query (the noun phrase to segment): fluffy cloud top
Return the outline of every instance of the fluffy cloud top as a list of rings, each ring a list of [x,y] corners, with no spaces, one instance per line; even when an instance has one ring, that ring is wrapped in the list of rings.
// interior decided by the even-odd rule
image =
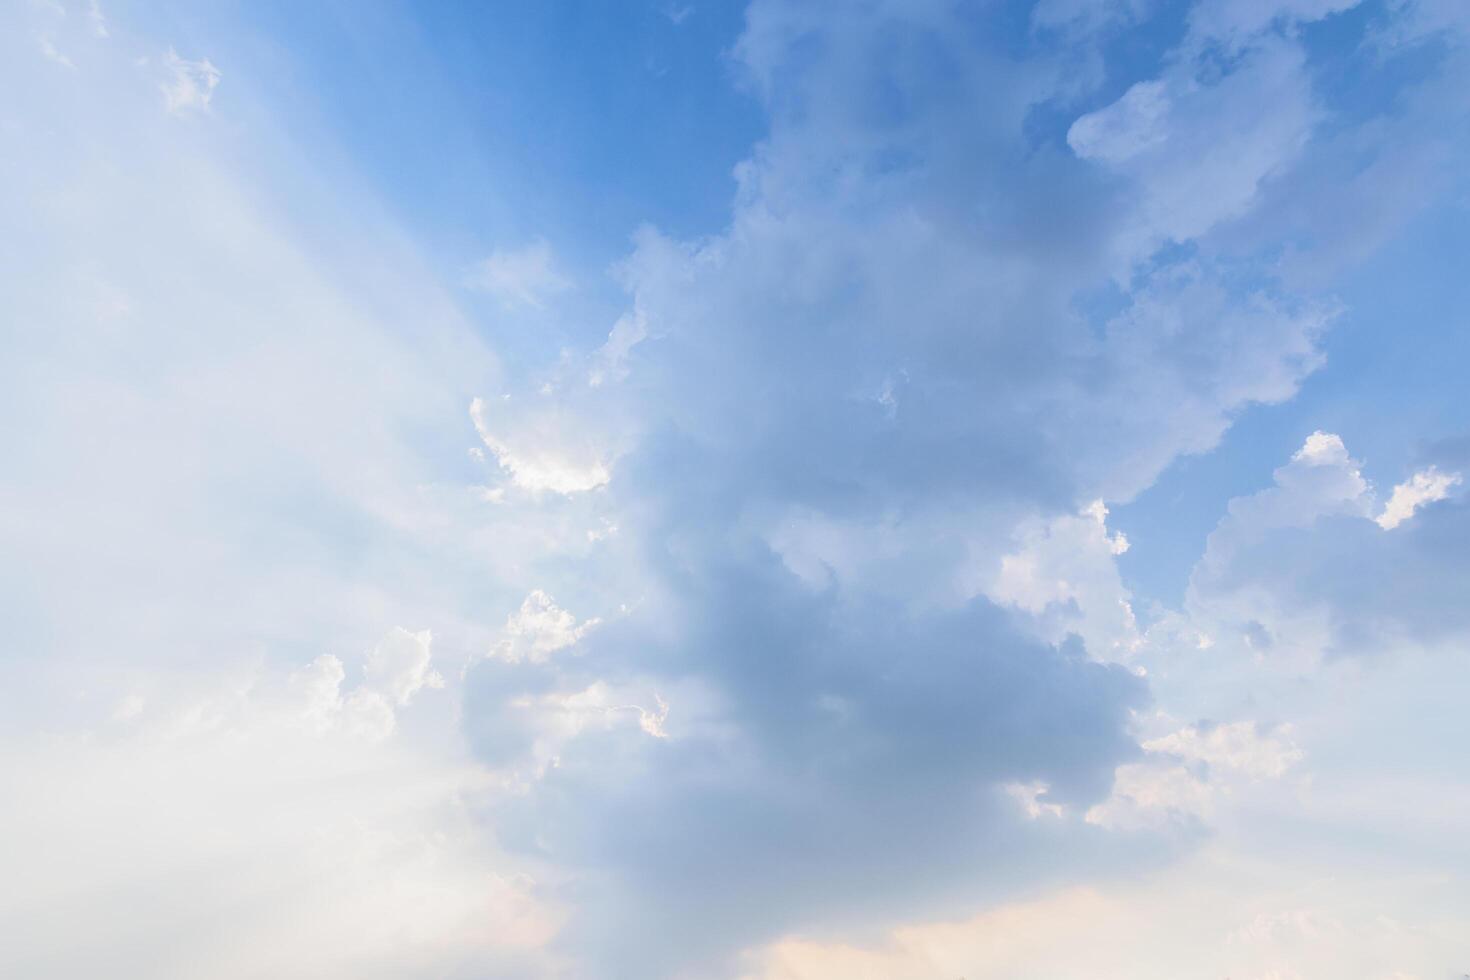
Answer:
[[[1275,487],[1230,502],[1230,513],[1210,536],[1206,551],[1191,577],[1189,604],[1194,617],[1221,638],[1239,639],[1263,656],[1287,662],[1333,655],[1388,652],[1406,643],[1435,646],[1464,636],[1470,622],[1451,596],[1465,583],[1467,570],[1446,543],[1459,539],[1466,518],[1464,501],[1449,498],[1455,479],[1432,464],[1395,488],[1383,508],[1338,435],[1317,432],[1275,474]]]
[[[1414,474],[1409,480],[1394,487],[1390,498],[1375,521],[1387,531],[1397,527],[1413,516],[1416,511],[1427,504],[1446,499],[1452,490],[1461,484],[1462,479],[1459,473],[1443,473],[1433,466],[1425,470]]]

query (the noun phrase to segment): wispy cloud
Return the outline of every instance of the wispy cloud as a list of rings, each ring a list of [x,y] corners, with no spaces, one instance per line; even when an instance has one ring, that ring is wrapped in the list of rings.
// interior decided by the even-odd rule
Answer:
[[[219,70],[207,59],[191,60],[182,58],[170,47],[165,58],[164,65],[170,77],[161,86],[167,108],[171,113],[181,114],[208,111],[214,92],[221,78]]]
[[[545,240],[538,240],[518,249],[496,249],[473,269],[465,280],[470,287],[491,294],[506,308],[525,307],[541,309],[550,298],[571,288],[573,283],[559,271],[550,245]]]

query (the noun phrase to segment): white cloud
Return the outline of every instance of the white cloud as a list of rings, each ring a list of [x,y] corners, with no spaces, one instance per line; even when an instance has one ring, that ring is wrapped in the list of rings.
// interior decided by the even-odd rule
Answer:
[[[1146,751],[1177,756],[1190,761],[1203,762],[1254,778],[1279,778],[1304,757],[1303,751],[1292,741],[1290,725],[1265,734],[1252,722],[1240,721],[1227,724],[1192,726],[1141,743]]]
[[[508,617],[493,655],[509,662],[528,661],[532,663],[544,662],[554,653],[572,646],[600,624],[600,619],[594,618],[579,622],[573,614],[557,605],[552,597],[540,590],[534,590],[526,596],[518,610]]]
[[[1064,806],[1043,800],[1049,787],[1044,781],[1005,783],[1001,788],[1004,793],[1015,801],[1029,819],[1036,820],[1043,817],[1060,818],[1064,816],[1066,811]]]
[[[1462,481],[1461,475],[1457,473],[1445,473],[1432,466],[1412,475],[1409,480],[1394,487],[1391,495],[1382,512],[1375,520],[1385,530],[1393,529],[1412,517],[1416,510],[1427,504],[1446,499],[1453,488],[1460,485]]]
[[[222,77],[219,71],[208,59],[190,60],[182,58],[170,47],[165,58],[165,65],[171,77],[161,85],[168,111],[179,114],[195,111],[203,112],[209,110],[215,89]]]
[[[1121,765],[1117,770],[1111,796],[1086,810],[1084,819],[1089,824],[1115,831],[1163,831],[1187,821],[1199,821],[1214,815],[1217,796],[1215,787],[1186,767],[1156,760]]]
[[[345,677],[345,669],[339,657],[325,653],[291,675],[289,682],[292,691],[299,700],[300,716],[318,731],[329,730],[334,724],[342,706],[341,685]]]
[[[1212,549],[1207,551],[1203,562],[1211,561],[1212,553],[1227,546],[1232,532],[1257,536],[1271,529],[1309,526],[1321,517],[1330,515],[1367,516],[1374,506],[1371,488],[1338,435],[1317,431],[1306,438],[1301,448],[1294,453],[1289,464],[1274,471],[1275,487],[1249,497],[1230,501],[1228,516],[1211,538]]]
[[[1341,438],[1336,434],[1319,431],[1314,432],[1307,437],[1302,447],[1293,454],[1293,461],[1302,461],[1315,466],[1346,465],[1351,462]]]
[[[100,39],[104,39],[110,36],[106,19],[98,0],[89,0],[86,15],[94,36]]]
[[[345,692],[342,687],[348,673],[339,657],[326,653],[290,675],[289,685],[296,712],[315,731],[329,731],[339,728],[370,739],[382,739],[392,734],[397,726],[396,709],[407,706],[421,689],[443,687],[443,678],[430,668],[430,635],[428,631],[414,633],[396,627],[365,656],[362,682]]]
[[[1230,501],[1227,515],[1208,537],[1205,553],[1192,571],[1186,606],[1197,627],[1216,638],[1229,637],[1257,656],[1290,669],[1308,669],[1316,665],[1331,642],[1331,610],[1316,602],[1293,602],[1289,592],[1248,571],[1272,549],[1283,545],[1285,531],[1308,531],[1326,519],[1368,520],[1376,507],[1373,491],[1338,435],[1319,431],[1310,434],[1288,464],[1275,470],[1273,488]]]
[[[1017,549],[1001,555],[991,578],[984,584],[984,593],[997,602],[1017,607],[1037,618],[1044,634],[1053,642],[1060,642],[1071,631],[1081,635],[1091,656],[1100,660],[1126,660],[1140,641],[1131,604],[1131,594],[1123,584],[1114,559],[1130,547],[1122,533],[1109,534],[1106,524],[1107,507],[1097,500],[1076,514],[1025,523],[1015,531]]]
[[[632,349],[648,337],[647,323],[642,313],[636,310],[619,318],[610,332],[607,339],[594,357],[594,365],[589,374],[589,384],[595,387],[610,379],[616,381],[624,379],[627,375],[626,361]]]
[[[1080,157],[1118,165],[1162,143],[1167,139],[1166,117],[1169,109],[1169,96],[1167,88],[1161,80],[1136,83],[1116,102],[1104,109],[1081,117],[1074,122],[1067,135],[1068,143]]]
[[[551,247],[545,240],[537,240],[519,249],[497,249],[479,263],[467,278],[467,285],[495,296],[506,309],[521,306],[540,309],[553,295],[569,290],[573,284],[558,269]]]
[[[513,794],[522,795],[533,790],[536,783],[551,776],[562,763],[563,755],[575,740],[606,741],[624,738],[665,740],[670,736],[665,729],[670,707],[661,695],[645,686],[596,681],[586,686],[561,689],[537,695],[516,696],[496,709],[518,726],[528,739],[523,751],[501,766],[502,785]]]
[[[564,423],[555,414],[527,420],[518,426],[507,426],[518,442],[513,446],[491,428],[485,401],[477,397],[471,402],[470,414],[480,438],[518,487],[534,492],[548,491],[565,495],[587,492],[606,485],[611,478],[610,470],[600,451],[590,444],[587,434],[574,431],[574,423]]]
[[[1455,472],[1435,466],[1427,467],[1396,488],[1387,506],[1382,506],[1340,437],[1317,431],[1274,476],[1274,487],[1230,501],[1227,515],[1209,536],[1205,553],[1192,571],[1185,607],[1197,627],[1232,648],[1287,670],[1313,670],[1334,654],[1385,654],[1452,642],[1470,627],[1461,604],[1453,599],[1467,572],[1457,555],[1438,544],[1458,532],[1465,510],[1452,496]],[[1432,499],[1446,502],[1424,509]]]
[[[367,655],[363,682],[385,695],[398,706],[407,705],[417,692],[425,688],[438,688],[443,686],[443,678],[431,668],[431,633],[427,630],[416,632],[395,628]]]
[[[1231,723],[1190,725],[1141,742],[1145,759],[1118,767],[1111,797],[1086,811],[1086,822],[1111,829],[1161,829],[1183,821],[1212,819],[1229,799],[1256,783],[1281,779],[1306,756],[1293,740],[1290,725],[1267,731],[1252,721],[1236,721]]]
[[[1278,39],[1263,40],[1246,50],[1229,72],[1213,76],[1183,56],[1158,79],[1137,83],[1115,102],[1074,121],[1067,138],[1077,156],[1094,162],[1130,180],[1140,205],[1119,230],[1116,243],[1123,274],[1163,244],[1199,238],[1250,212],[1265,182],[1286,172],[1297,160],[1321,114],[1314,100],[1303,53],[1293,44]]]

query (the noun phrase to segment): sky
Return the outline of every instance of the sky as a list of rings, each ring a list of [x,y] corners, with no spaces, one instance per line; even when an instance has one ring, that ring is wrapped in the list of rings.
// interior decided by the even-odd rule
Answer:
[[[1470,314],[1470,7],[1457,0],[771,0],[717,3],[14,0],[0,11],[0,860],[0,975],[32,977],[773,980],[1455,980],[1470,972],[1470,715]]]

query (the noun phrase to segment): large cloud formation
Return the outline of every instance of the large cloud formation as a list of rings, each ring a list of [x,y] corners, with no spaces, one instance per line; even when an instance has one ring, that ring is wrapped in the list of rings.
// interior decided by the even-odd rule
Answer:
[[[1465,637],[1465,446],[1439,442],[1380,493],[1336,434],[1314,432],[1259,492],[1233,500],[1193,570],[1181,607],[1136,615],[1108,508],[1138,498],[1180,457],[1212,450],[1243,411],[1289,401],[1316,370],[1342,308],[1329,287],[1459,177],[1465,155],[1444,121],[1464,123],[1464,18],[1453,4],[1420,0],[1375,11],[1351,60],[1433,50],[1432,68],[1397,76],[1394,113],[1334,100],[1310,32],[1357,9],[1343,0],[971,4],[939,0],[872,0],[831,8],[754,0],[729,60],[769,124],[738,170],[727,225],[702,239],[640,229],[614,271],[627,296],[601,346],[523,343],[504,363],[458,307],[465,291],[488,291],[500,317],[554,321],[578,286],[550,242],[534,237],[439,274],[353,186],[317,178],[223,57],[133,37],[101,15],[40,4],[13,15],[0,77],[29,94],[0,124],[12,258],[5,268],[5,433],[3,606],[19,656],[2,661],[8,730],[41,736],[39,749],[5,749],[4,861],[20,884],[0,907],[12,973],[152,976],[932,976],[937,964],[975,975],[1176,976],[1200,960],[1162,935],[1152,973],[1078,956],[1047,921],[1106,948],[1089,917],[1127,929],[1155,919],[1194,941],[1268,877],[1240,856],[1286,862],[1317,901],[1321,867],[1273,835],[1283,813],[1352,833],[1378,832],[1369,776],[1343,776],[1361,733],[1329,710],[1340,692],[1384,708],[1332,666],[1394,661],[1391,692],[1423,685],[1413,654],[1442,655]],[[1278,951],[1317,929],[1382,938],[1367,906],[1325,911],[1262,905],[1212,961],[1286,978]],[[1204,874],[1214,890],[1195,907],[1100,888],[1193,849],[1164,875],[1173,894]],[[915,946],[863,952],[840,940],[980,910],[970,925],[910,929]],[[64,956],[66,914],[106,926]],[[1373,963],[1387,977],[1408,942],[1389,936]],[[1433,836],[1449,821],[1423,808],[1412,818]]]
[[[1210,449],[1243,406],[1286,399],[1320,362],[1317,343],[1336,311],[1331,301],[1284,290],[1254,258],[1208,247],[1211,230],[1251,212],[1263,181],[1292,167],[1316,115],[1301,51],[1272,29],[1231,35],[1242,53],[1234,70],[1201,81],[1184,62],[1166,80],[1094,113],[1066,55],[1008,49],[972,10],[949,4],[865,4],[836,19],[784,4],[755,3],[736,54],[771,115],[771,133],[742,167],[729,228],[710,239],[685,243],[645,230],[620,270],[634,306],[614,335],[616,376],[593,354],[583,375],[561,363],[540,393],[543,417],[606,433],[611,477],[598,498],[618,530],[571,588],[606,623],[539,665],[492,655],[471,671],[465,725],[484,760],[520,773],[522,792],[494,815],[503,838],[573,875],[574,918],[561,939],[610,972],[720,971],[722,958],[767,935],[936,910],[957,897],[995,897],[1065,854],[1078,875],[1129,846],[1099,818],[1058,836],[1032,819],[1036,811],[1084,814],[1107,799],[1115,769],[1139,756],[1129,719],[1149,703],[1145,682],[1115,661],[1125,648],[1045,629],[1006,581],[1004,561],[1018,527],[1056,520],[1100,526],[1094,499],[1129,500],[1179,454]],[[595,696],[606,713],[620,697],[635,706],[620,723],[553,727],[544,716]],[[1248,127],[1221,120],[1257,112],[1268,89],[1276,110]],[[1192,162],[1205,151],[1224,162],[1225,186]],[[1075,124],[1046,131],[1034,120],[1071,109]],[[1028,787],[1033,814],[1015,804],[1014,787]],[[637,720],[666,711],[654,733]]]

